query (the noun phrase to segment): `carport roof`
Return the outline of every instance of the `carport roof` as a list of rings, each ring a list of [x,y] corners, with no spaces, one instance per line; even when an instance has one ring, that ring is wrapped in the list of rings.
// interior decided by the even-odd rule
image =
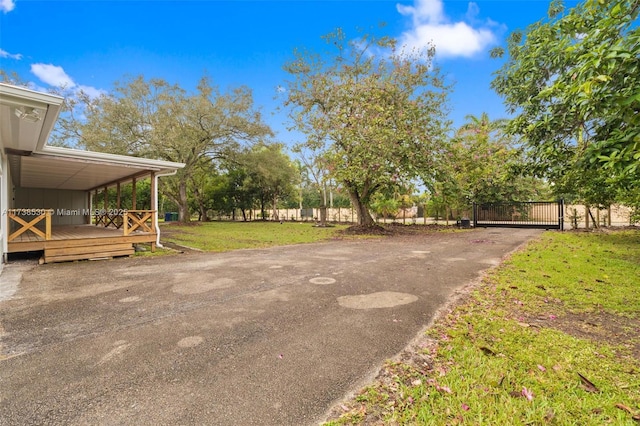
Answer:
[[[13,155],[9,152],[9,161],[13,180],[16,185],[22,187],[79,190],[90,190],[106,186],[135,177],[140,178],[155,173],[168,173],[183,167],[185,164],[141,158],[45,146],[41,152],[33,152],[27,155]]]
[[[0,144],[8,157],[13,181],[16,186],[52,189],[89,190],[110,185],[116,182],[138,177],[148,176],[152,173],[170,173],[185,166],[181,163],[118,155],[47,146],[46,142],[54,126],[60,112],[63,98],[45,93],[37,92],[26,88],[0,83]],[[27,112],[35,114],[35,119],[22,119],[19,114]]]

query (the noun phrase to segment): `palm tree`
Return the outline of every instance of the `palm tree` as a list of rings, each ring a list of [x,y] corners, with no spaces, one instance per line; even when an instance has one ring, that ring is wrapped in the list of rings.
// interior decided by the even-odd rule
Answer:
[[[483,112],[480,117],[470,114],[465,116],[466,123],[462,125],[458,131],[458,135],[473,134],[478,136],[483,139],[488,139],[492,133],[503,130],[508,122],[508,119],[503,119],[491,120],[486,112]]]

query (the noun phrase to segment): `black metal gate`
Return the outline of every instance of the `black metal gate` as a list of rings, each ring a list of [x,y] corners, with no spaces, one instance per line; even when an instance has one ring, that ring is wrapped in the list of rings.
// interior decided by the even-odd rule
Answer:
[[[499,203],[480,204],[474,203],[473,208],[473,221],[474,227],[502,227],[525,228],[554,229],[564,230],[564,204],[563,199],[555,202],[521,202]]]

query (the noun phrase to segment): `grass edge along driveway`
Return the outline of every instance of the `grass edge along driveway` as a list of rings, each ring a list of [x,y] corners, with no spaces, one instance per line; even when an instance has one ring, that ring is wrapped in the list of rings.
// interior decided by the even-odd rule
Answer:
[[[339,225],[328,227],[316,227],[310,222],[285,222],[281,223],[265,221],[243,222],[230,222],[194,222],[186,225],[175,223],[161,225],[162,240],[182,246],[210,252],[220,252],[240,249],[257,248],[324,241],[339,237],[340,231],[346,229],[347,225]]]
[[[640,252],[640,230],[600,233],[548,232],[487,274],[479,286],[433,325],[414,353],[402,354],[399,361],[388,361],[374,382],[332,409],[327,425],[366,424],[409,424],[432,425],[479,424],[640,425]]]

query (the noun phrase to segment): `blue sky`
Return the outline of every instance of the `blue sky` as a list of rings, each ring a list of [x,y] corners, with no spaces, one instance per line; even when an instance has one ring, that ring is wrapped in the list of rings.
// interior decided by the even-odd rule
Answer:
[[[455,82],[451,96],[451,118],[456,125],[463,124],[465,115],[486,112],[493,118],[507,117],[501,100],[489,87],[493,72],[501,65],[501,61],[488,58],[491,47],[503,46],[509,33],[545,17],[549,1],[533,0],[454,1],[430,0],[393,1],[382,0],[326,1],[283,0],[279,1],[222,1],[204,0],[182,1],[62,1],[0,0],[0,69],[14,71],[40,89],[64,84],[73,91],[79,89],[96,94],[110,91],[114,82],[128,75],[161,78],[190,90],[194,89],[200,77],[206,72],[221,89],[245,85],[253,90],[256,107],[260,107],[267,123],[277,132],[276,139],[291,144],[299,137],[286,131],[284,113],[274,113],[280,102],[274,100],[276,88],[288,78],[281,66],[292,57],[293,48],[321,49],[324,43],[320,37],[339,27],[355,37],[357,28],[376,28],[382,21],[388,25],[379,33],[397,38],[403,44],[421,46],[432,40],[436,43],[437,61],[451,82]]]

